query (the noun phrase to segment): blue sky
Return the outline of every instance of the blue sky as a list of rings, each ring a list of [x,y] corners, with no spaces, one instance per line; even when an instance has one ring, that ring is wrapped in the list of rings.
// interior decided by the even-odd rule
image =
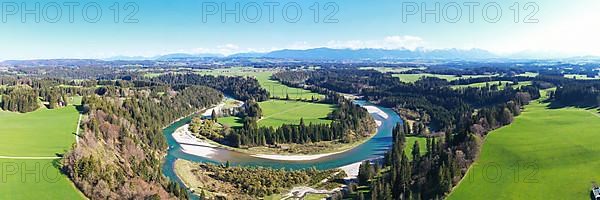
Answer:
[[[375,1],[357,0],[347,0],[335,2],[317,0],[279,1],[279,5],[274,7],[273,23],[269,22],[269,9],[265,4],[273,1],[229,0],[225,1],[169,0],[123,1],[118,0],[84,1],[74,8],[73,23],[69,22],[68,7],[62,4],[69,1],[42,1],[17,1],[1,4],[0,39],[0,60],[43,58],[103,58],[122,55],[129,56],[151,56],[170,53],[218,53],[227,54],[252,51],[262,52],[280,49],[302,49],[320,47],[345,48],[380,48],[391,49],[406,48],[410,49],[479,48],[505,55],[520,53],[551,56],[600,55],[600,4],[598,0],[579,0],[576,4],[566,0],[546,1],[535,1],[525,10],[526,0],[481,1],[474,8],[473,23],[469,22],[468,10],[463,1],[431,0],[379,0]],[[486,22],[483,6],[489,3],[496,3],[502,10],[502,15],[496,23]],[[220,7],[224,4],[229,9],[233,9],[238,2],[240,6],[238,14],[241,22],[235,22],[234,15],[226,15],[226,22],[222,22],[222,7],[212,15],[207,10],[213,5]],[[434,8],[436,2],[440,4],[439,12],[440,22],[436,22],[433,15],[426,15],[426,21],[422,22],[420,13],[423,5],[430,9]],[[103,14],[97,23],[84,21],[95,18],[95,7],[88,7],[88,18],[83,18],[84,6],[88,3],[98,3]],[[40,4],[39,12],[40,22],[34,22],[35,15],[27,14],[23,24],[23,5],[32,10],[36,2]],[[296,16],[295,7],[288,6],[288,18],[283,17],[284,5],[297,5],[287,3],[297,3],[303,14],[296,23],[287,22]],[[419,11],[403,20],[403,6],[418,5]],[[138,19],[138,23],[123,23],[124,19],[135,7],[139,10],[132,19]],[[60,5],[62,15],[56,24],[45,21],[56,16],[56,9],[50,5]],[[253,4],[261,7],[261,18],[255,24],[243,19],[257,17]],[[456,23],[445,21],[456,16],[456,9],[450,5],[459,5],[463,15]],[[539,9],[531,19],[537,19],[538,23],[522,23],[526,16],[532,12],[535,6]],[[119,3],[119,23],[114,22],[114,3]],[[325,17],[337,7],[332,23],[324,23]],[[515,23],[514,10],[516,2],[519,6],[519,23]],[[496,17],[494,7],[489,7],[487,20]],[[319,7],[318,23],[314,21],[316,3]],[[124,8],[127,2],[133,2],[132,7]],[[18,11],[12,12],[14,5],[18,6]]]

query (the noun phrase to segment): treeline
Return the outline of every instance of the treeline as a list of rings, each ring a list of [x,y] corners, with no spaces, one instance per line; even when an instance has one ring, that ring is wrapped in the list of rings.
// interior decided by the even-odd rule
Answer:
[[[1,93],[1,97],[0,106],[2,110],[14,112],[19,112],[24,113],[34,111],[38,109],[40,104],[37,93],[30,87],[26,85],[21,86],[17,86],[8,88]]]
[[[15,112],[30,112],[38,109],[42,102],[47,102],[46,105],[48,109],[53,109],[66,106],[69,104],[68,99],[73,96],[85,96],[93,94],[96,89],[95,87],[86,87],[92,84],[95,86],[95,81],[71,81],[55,78],[44,78],[40,79],[36,78],[30,78],[0,77],[0,85],[4,85],[0,89],[0,95],[2,95],[0,106],[3,110]]]
[[[554,100],[555,106],[567,106],[590,107],[596,107],[600,106],[600,81],[580,81],[567,84],[563,85],[562,87],[558,87],[555,92],[550,94]]]
[[[370,135],[375,131],[375,127],[374,122],[368,112],[363,108],[349,101],[339,97],[338,108],[327,117],[333,121],[329,124],[305,124],[303,119],[297,124],[285,124],[278,128],[268,127],[259,127],[257,123],[257,118],[246,118],[243,128],[237,129],[233,129],[228,138],[228,143],[235,147],[250,147],[272,145],[290,143],[303,144],[324,141],[337,141],[349,143]]]
[[[202,85],[217,89],[228,95],[230,95],[236,99],[243,101],[253,99],[260,102],[269,99],[269,93],[265,89],[261,88],[257,80],[253,78],[245,77],[236,77],[214,76],[207,75],[205,76],[189,73],[187,74],[166,74],[152,79],[152,80],[163,83],[176,86],[177,85]]]
[[[159,97],[153,97],[149,88],[130,88],[124,97],[117,97],[97,95],[91,95],[83,98],[84,111],[87,115],[83,120],[81,126],[82,130],[79,142],[72,151],[66,154],[62,162],[63,170],[86,196],[92,199],[167,199],[176,198],[187,199],[187,192],[177,184],[166,180],[161,171],[161,162],[167,148],[167,143],[162,131],[164,127],[175,120],[221,101],[223,97],[221,92],[211,88],[202,86],[191,86],[178,89]]]

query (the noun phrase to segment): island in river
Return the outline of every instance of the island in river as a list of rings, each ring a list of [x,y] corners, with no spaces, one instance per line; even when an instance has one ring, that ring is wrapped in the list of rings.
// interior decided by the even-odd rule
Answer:
[[[175,172],[176,165],[175,164],[177,160],[186,160],[199,163],[206,163],[223,164],[228,162],[233,166],[262,167],[267,167],[275,169],[285,168],[286,169],[302,169],[315,168],[319,170],[337,169],[340,168],[344,171],[343,175],[347,178],[355,178],[358,173],[358,167],[361,161],[381,158],[391,145],[391,131],[396,124],[402,122],[401,118],[391,109],[374,105],[365,101],[356,101],[354,102],[366,108],[374,120],[378,121],[377,133],[362,143],[355,146],[344,151],[326,153],[311,155],[278,155],[269,159],[256,156],[256,154],[249,154],[220,147],[216,144],[201,140],[194,137],[187,136],[180,131],[176,134],[177,130],[189,123],[191,118],[187,118],[177,122],[165,129],[165,134],[168,140],[170,148],[166,161],[163,167],[164,174],[172,180],[179,182],[181,184],[187,184],[178,176],[187,176]],[[177,168],[181,167],[178,163]]]
[[[181,147],[182,151],[188,154],[199,156],[211,159],[216,159],[218,150],[229,150],[247,154],[253,157],[262,158],[271,160],[290,161],[301,161],[314,160],[348,151],[358,146],[371,139],[377,131],[375,131],[369,137],[365,137],[351,143],[334,143],[328,146],[329,148],[323,151],[313,152],[306,154],[291,153],[283,152],[276,154],[271,153],[273,148],[266,148],[271,150],[264,151],[265,147],[257,147],[245,149],[232,147],[220,144],[198,134],[190,132],[189,123],[178,128],[173,132],[172,136]],[[363,107],[372,115],[377,115],[384,120],[387,120],[390,116],[376,106],[368,105]],[[374,119],[377,126],[376,130],[382,125],[382,120]],[[307,145],[314,145],[312,144],[304,144]],[[316,145],[321,145],[317,143]]]

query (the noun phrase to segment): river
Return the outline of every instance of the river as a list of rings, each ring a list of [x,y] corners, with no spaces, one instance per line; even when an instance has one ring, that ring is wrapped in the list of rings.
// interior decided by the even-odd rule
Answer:
[[[401,118],[391,109],[378,106],[365,101],[354,101],[361,106],[375,106],[387,114],[387,119],[375,113],[370,113],[374,118],[382,122],[381,126],[378,129],[376,135],[364,143],[350,150],[337,154],[331,155],[314,160],[304,161],[285,161],[264,159],[233,151],[222,149],[217,150],[217,156],[213,159],[187,154],[182,151],[180,146],[175,140],[172,135],[176,129],[190,122],[192,116],[179,120],[163,130],[169,146],[168,153],[162,168],[163,174],[171,180],[174,180],[183,185],[182,181],[176,174],[174,170],[174,164],[176,159],[182,159],[197,162],[223,163],[229,161],[231,165],[254,166],[259,166],[275,168],[298,169],[309,168],[314,167],[318,169],[329,169],[336,168],[369,159],[381,157],[390,147],[392,143],[392,137],[391,133],[393,128],[397,123],[401,122]]]

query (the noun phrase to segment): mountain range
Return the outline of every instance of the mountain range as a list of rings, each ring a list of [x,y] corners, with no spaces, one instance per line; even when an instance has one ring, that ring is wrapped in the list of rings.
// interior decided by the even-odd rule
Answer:
[[[227,56],[220,54],[190,54],[180,53],[163,55],[152,57],[127,57],[121,56],[108,58],[104,60],[188,60],[208,58],[262,58],[285,59],[310,60],[392,60],[415,59],[459,59],[472,60],[498,58],[499,56],[485,50],[479,49],[471,49],[467,50],[457,49],[446,49],[432,50],[418,49],[414,50],[402,49],[393,50],[383,49],[343,49],[321,48],[313,48],[315,49],[297,50],[286,49],[263,53],[250,52],[246,53],[240,53]]]

